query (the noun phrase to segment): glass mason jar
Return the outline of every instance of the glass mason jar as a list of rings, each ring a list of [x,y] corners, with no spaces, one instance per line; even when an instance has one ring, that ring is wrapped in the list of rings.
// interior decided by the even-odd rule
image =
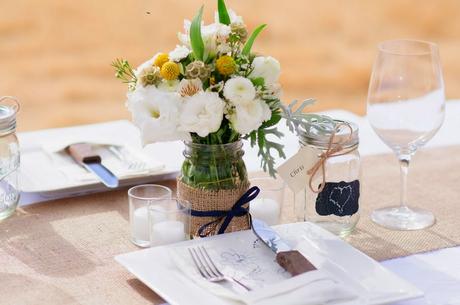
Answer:
[[[314,128],[308,131],[299,131],[299,142],[301,146],[308,146],[318,150],[318,160],[332,148],[340,147],[339,151],[335,152],[324,161],[325,177],[320,166],[314,176],[308,176],[306,183],[306,188],[295,195],[295,212],[298,221],[309,221],[317,224],[337,235],[343,237],[348,236],[354,229],[359,219],[360,180],[361,174],[361,163],[358,149],[359,141],[358,126],[353,123],[338,120],[334,120],[337,126],[335,134],[330,133],[326,134],[317,132]],[[332,144],[330,136],[333,136]],[[325,184],[321,187],[324,180]]]
[[[215,210],[224,212],[232,210],[240,197],[249,189],[249,182],[246,167],[242,158],[244,153],[242,149],[243,145],[242,140],[231,143],[219,145],[209,145],[186,142],[184,153],[185,158],[177,185],[177,195],[179,199],[189,202],[191,207],[190,235],[194,237],[210,236],[224,232],[232,232],[242,230],[250,229],[249,217],[246,213],[234,218],[223,228],[223,218],[215,215]],[[248,204],[244,204],[243,208],[248,208]]]
[[[180,181],[192,187],[210,190],[228,189],[232,189],[249,183],[245,164],[242,158],[244,154],[242,141],[240,140],[235,142],[221,145],[215,145],[199,144],[186,141],[184,153],[185,159],[182,166]]]
[[[0,99],[0,220],[4,219],[13,214],[17,206],[19,200],[18,179],[18,172],[20,161],[20,157],[18,141],[15,133],[16,129],[16,114],[19,109],[19,104],[15,98],[6,96],[1,98]]]

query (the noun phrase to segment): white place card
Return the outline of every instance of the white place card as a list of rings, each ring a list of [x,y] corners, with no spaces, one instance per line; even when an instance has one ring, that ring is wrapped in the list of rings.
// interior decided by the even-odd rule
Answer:
[[[281,165],[277,170],[279,174],[293,192],[296,193],[304,189],[306,186],[309,178],[308,171],[310,169],[318,162],[318,157],[321,152],[313,147],[305,146],[300,149],[297,153]]]

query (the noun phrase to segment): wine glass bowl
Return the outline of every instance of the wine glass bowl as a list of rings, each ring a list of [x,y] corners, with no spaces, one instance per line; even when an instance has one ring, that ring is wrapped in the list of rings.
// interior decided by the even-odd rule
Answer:
[[[375,210],[371,217],[374,222],[391,229],[410,230],[425,228],[432,225],[435,221],[434,215],[430,212],[417,208],[409,208],[407,202],[407,174],[411,157],[434,136],[441,126],[444,119],[445,106],[444,85],[438,49],[434,43],[412,40],[393,40],[380,43],[377,57],[375,61],[369,87],[367,103],[367,113],[370,124],[379,137],[398,157],[401,169],[401,197],[399,206]]]

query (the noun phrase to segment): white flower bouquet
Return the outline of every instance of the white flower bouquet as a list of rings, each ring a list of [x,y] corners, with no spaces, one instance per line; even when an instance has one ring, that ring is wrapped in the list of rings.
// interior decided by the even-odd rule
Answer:
[[[158,53],[134,70],[126,60],[118,59],[113,62],[117,77],[129,85],[127,107],[131,111],[134,123],[139,127],[144,144],[165,141],[181,140],[185,141],[184,160],[178,182],[178,197],[190,202],[192,207],[191,234],[200,236],[244,229],[248,229],[248,217],[245,212],[219,228],[223,216],[214,216],[215,211],[231,211],[250,187],[243,158],[242,140],[247,139],[253,147],[257,145],[262,168],[272,176],[276,175],[274,153],[285,159],[283,145],[276,141],[284,135],[277,130],[277,125],[284,116],[290,131],[306,130],[315,126],[321,129],[326,120],[320,116],[301,112],[312,100],[304,101],[295,111],[296,101],[285,107],[280,100],[281,88],[279,83],[280,65],[274,57],[257,55],[252,50],[253,44],[266,25],[259,25],[250,36],[242,17],[227,9],[224,0],[218,0],[214,23],[207,25],[202,24],[203,6],[192,21],[184,21],[184,32],[177,34],[181,44],[169,53]]]
[[[192,21],[185,20],[183,33],[177,34],[181,44],[169,53],[158,53],[134,70],[126,60],[118,59],[113,62],[117,77],[127,83],[129,88],[127,106],[131,113],[135,124],[139,127],[144,145],[159,141],[183,140],[187,143],[210,145],[222,145],[248,139],[252,146],[258,145],[262,168],[275,177],[274,152],[284,159],[283,146],[275,141],[283,136],[275,127],[283,116],[292,130],[301,122],[316,120],[315,115],[305,115],[300,112],[309,101],[300,106],[300,111],[291,112],[293,104],[286,108],[280,101],[281,88],[279,82],[280,64],[274,57],[257,55],[251,51],[257,36],[265,29],[265,24],[258,26],[250,36],[242,17],[231,10],[227,10],[224,0],[217,0],[218,10],[215,15],[215,22],[205,26],[202,21],[203,6]],[[231,176],[235,170],[229,167],[226,174],[210,161],[209,166],[198,174],[196,167],[185,164],[182,169],[194,177],[187,182],[196,186],[209,185],[209,181],[228,181],[221,176]],[[244,169],[236,168],[240,173]]]

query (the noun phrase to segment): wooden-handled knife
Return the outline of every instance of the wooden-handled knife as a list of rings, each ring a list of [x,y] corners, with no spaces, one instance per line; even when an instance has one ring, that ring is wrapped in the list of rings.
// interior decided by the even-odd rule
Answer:
[[[257,237],[267,245],[270,249],[276,253],[276,262],[293,276],[295,276],[309,271],[316,270],[316,267],[298,251],[293,249],[284,242],[277,232],[262,221],[257,219],[252,219],[252,228]]]
[[[78,163],[84,167],[88,170],[96,175],[103,184],[110,188],[115,188],[119,186],[118,178],[109,170],[103,165],[101,163],[102,160],[100,156],[94,152],[91,145],[86,143],[80,143],[71,145],[66,149],[67,153]]]

